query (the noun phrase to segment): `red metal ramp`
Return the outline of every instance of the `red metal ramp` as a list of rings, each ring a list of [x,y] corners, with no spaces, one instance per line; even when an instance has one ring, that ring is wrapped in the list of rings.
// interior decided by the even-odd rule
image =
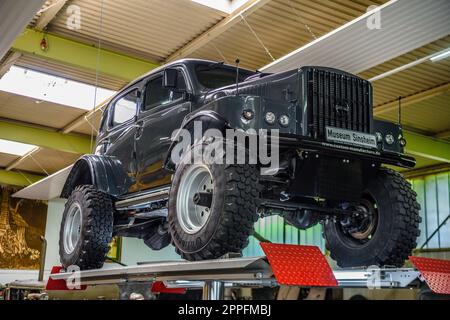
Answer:
[[[439,294],[450,294],[450,260],[444,260],[421,257],[413,256],[408,257],[420,273],[432,291]]]
[[[278,283],[283,285],[304,286],[335,287],[339,285],[325,257],[317,246],[277,244],[266,242],[261,242],[260,244],[267,258]]]

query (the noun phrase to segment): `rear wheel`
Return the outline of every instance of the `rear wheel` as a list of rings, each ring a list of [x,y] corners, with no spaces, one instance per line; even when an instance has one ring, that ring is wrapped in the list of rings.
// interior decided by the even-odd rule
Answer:
[[[253,225],[257,219],[256,202],[259,196],[258,181],[258,176],[255,166],[247,165],[237,165],[193,163],[182,161],[177,168],[173,178],[169,199],[169,211],[168,216],[169,228],[176,251],[185,259],[192,261],[217,258],[231,252],[239,252],[248,244],[248,238],[253,232]]]
[[[110,197],[106,194],[97,190],[93,185],[82,185],[74,189],[66,203],[61,224],[59,246],[60,259],[62,264],[66,268],[73,265],[78,266],[81,270],[98,268],[102,267],[109,249],[109,244],[112,240],[113,222],[113,205]]]
[[[347,208],[355,212],[352,216],[340,219],[335,222],[328,220],[324,223],[324,234],[331,257],[342,267],[378,265],[402,266],[404,262],[416,246],[416,239],[420,235],[419,224],[421,220],[419,213],[420,206],[416,200],[416,194],[411,188],[410,184],[398,173],[389,169],[382,168],[368,186],[359,202]]]

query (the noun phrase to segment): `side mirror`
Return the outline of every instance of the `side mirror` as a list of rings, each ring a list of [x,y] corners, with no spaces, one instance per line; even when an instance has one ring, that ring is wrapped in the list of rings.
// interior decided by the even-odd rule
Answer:
[[[163,75],[163,87],[171,89],[175,89],[177,85],[177,81],[178,71],[175,69],[167,68],[169,69],[165,69]]]

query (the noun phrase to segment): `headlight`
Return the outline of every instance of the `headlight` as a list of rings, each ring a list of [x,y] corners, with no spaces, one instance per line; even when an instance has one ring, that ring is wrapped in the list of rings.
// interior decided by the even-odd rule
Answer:
[[[391,134],[387,134],[385,137],[385,139],[386,143],[390,145],[394,143],[394,136]]]
[[[407,142],[406,143],[406,139],[401,135],[399,137],[399,142],[402,147],[405,147]]]
[[[273,125],[275,123],[276,119],[276,117],[274,113],[272,112],[267,112],[265,115],[265,121],[269,124]]]
[[[248,109],[243,111],[242,115],[246,120],[250,120],[254,118],[254,114],[253,110],[250,110]]]
[[[290,120],[288,116],[286,115],[282,115],[281,117],[280,115],[279,121],[280,125],[284,126],[282,127],[287,127],[289,124]]]

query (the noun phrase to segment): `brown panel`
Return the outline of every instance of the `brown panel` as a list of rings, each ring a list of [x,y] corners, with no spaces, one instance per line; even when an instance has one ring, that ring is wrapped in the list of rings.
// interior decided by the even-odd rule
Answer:
[[[12,162],[16,159],[18,158],[18,156],[4,153],[0,153],[0,167],[6,167]]]
[[[0,92],[0,117],[25,122],[46,126],[59,129],[61,128],[86,112],[85,110],[66,106],[46,101],[41,101],[28,97],[1,91]]]
[[[51,174],[63,168],[68,166],[74,162],[79,158],[79,155],[48,149],[40,149],[40,150],[23,160],[15,169],[37,173],[45,173],[43,169]]]

